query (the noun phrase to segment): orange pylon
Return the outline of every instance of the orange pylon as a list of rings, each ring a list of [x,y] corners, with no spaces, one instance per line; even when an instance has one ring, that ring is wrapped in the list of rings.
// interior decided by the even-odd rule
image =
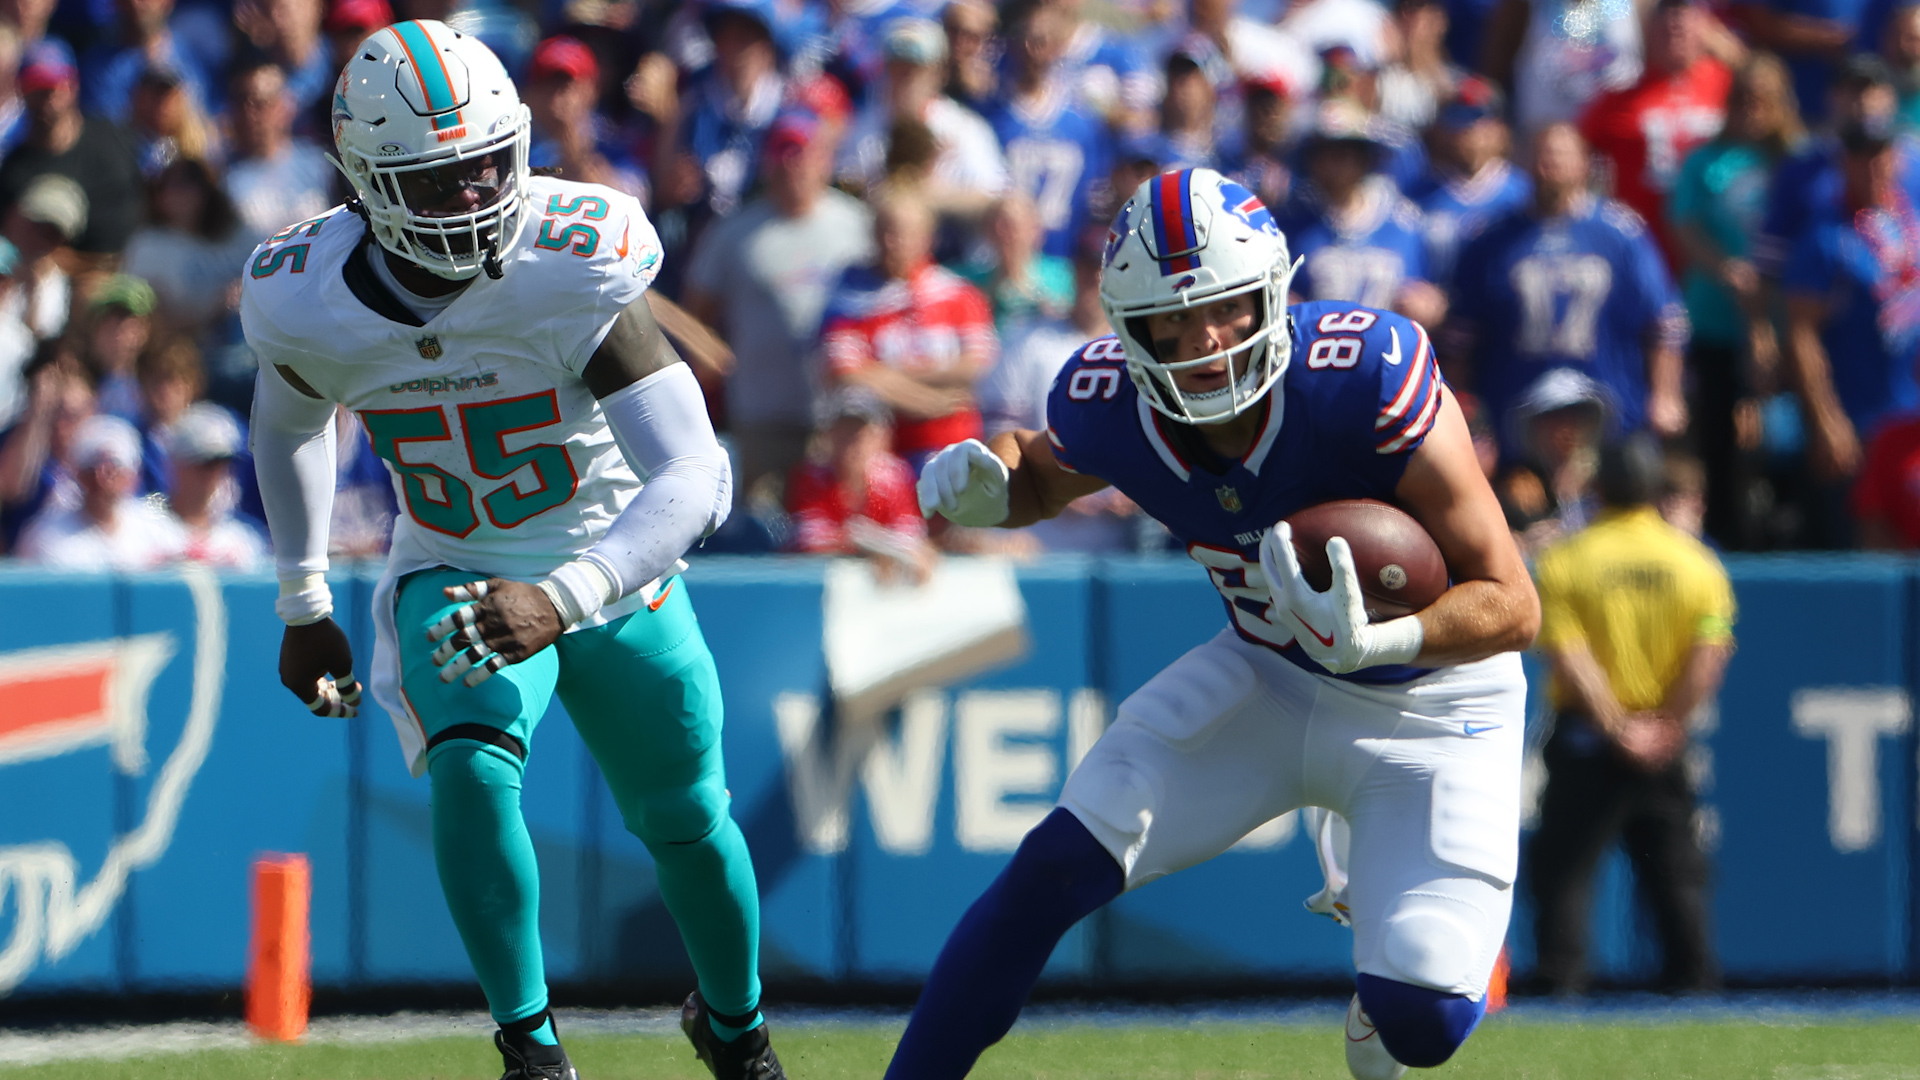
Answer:
[[[311,991],[309,910],[311,890],[310,864],[304,854],[264,855],[254,862],[252,877],[253,921],[246,989],[247,1024],[259,1037],[280,1041],[298,1040],[307,1027]]]

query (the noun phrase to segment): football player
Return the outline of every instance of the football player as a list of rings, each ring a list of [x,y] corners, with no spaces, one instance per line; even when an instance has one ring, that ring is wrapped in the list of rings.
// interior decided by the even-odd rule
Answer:
[[[1115,722],[1067,780],[1057,808],[1029,833],[1003,873],[962,919],[940,954],[887,1074],[899,1080],[959,1077],[1010,1028],[1053,947],[1072,924],[1125,891],[1213,857],[1268,820],[1305,805],[1343,814],[1351,829],[1346,891],[1358,978],[1345,1033],[1349,1068],[1361,1080],[1395,1077],[1446,1061],[1475,1027],[1508,921],[1517,856],[1524,686],[1518,655],[1538,629],[1539,604],[1423,328],[1399,315],[1336,301],[1285,305],[1293,266],[1286,241],[1257,197],[1214,172],[1200,169],[1163,174],[1141,185],[1108,233],[1101,296],[1115,334],[1085,344],[1058,375],[1048,403],[1048,428],[952,445],[931,459],[919,483],[922,508],[965,525],[1019,527],[1056,514],[1076,498],[1113,485],[1174,532],[1221,593],[1230,626],[1177,661],[1121,704]],[[1452,587],[1421,613],[1370,624],[1347,541],[1327,542],[1335,579],[1326,593],[1305,583],[1284,517],[1314,504],[1351,497],[1390,501],[1419,519],[1446,558]]]
[[[714,666],[678,572],[680,556],[726,518],[731,478],[691,372],[661,335],[643,295],[659,268],[660,242],[636,200],[607,188],[529,174],[529,115],[499,60],[478,41],[435,21],[409,21],[379,30],[353,51],[332,99],[337,162],[355,192],[351,203],[283,230],[256,249],[242,282],[245,336],[261,361],[251,430],[281,581],[281,681],[319,716],[354,716],[360,690],[325,580],[336,404],[358,413],[404,507],[374,599],[373,695],[390,714],[412,773],[430,777],[433,848],[446,901],[491,1009],[508,1080],[575,1080],[549,1014],[538,926],[538,872],[519,797],[533,731],[556,690],[608,783],[626,826],[646,844],[699,981],[681,1021],[698,1054],[718,1078],[782,1078],[758,1011],[758,911],[753,866],[730,811],[721,755],[721,697]]]

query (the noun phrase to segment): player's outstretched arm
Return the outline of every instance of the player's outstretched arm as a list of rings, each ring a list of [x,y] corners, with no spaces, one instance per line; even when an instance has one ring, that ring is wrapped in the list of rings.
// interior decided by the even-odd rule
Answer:
[[[1396,490],[1397,501],[1426,528],[1440,549],[1454,584],[1432,605],[1417,614],[1423,630],[1423,644],[1413,663],[1428,667],[1463,663],[1529,647],[1540,627],[1540,604],[1526,566],[1512,539],[1501,508],[1478,463],[1464,417],[1450,390],[1446,390],[1439,418],[1419,449],[1414,453]]]
[[[280,591],[275,610],[286,623],[279,660],[280,681],[318,716],[343,717],[355,716],[361,688],[352,674],[352,651],[344,631],[331,619],[332,601],[325,579],[328,535],[335,479],[334,406],[286,366],[265,363],[258,377],[250,427],[251,447],[274,548]]]
[[[923,514],[930,517],[937,512],[958,524],[970,526],[1020,528],[1057,515],[1076,499],[1107,488],[1106,481],[1071,471],[1061,465],[1044,433],[1014,430],[994,437],[988,445],[972,439],[948,446],[934,456],[924,468],[916,489]]]
[[[681,555],[725,521],[731,506],[731,465],[715,436],[697,380],[664,336],[644,296],[625,308],[581,373],[631,466],[647,482],[594,546],[535,585],[495,578],[446,589],[448,600],[465,603],[429,631],[444,682],[460,678],[472,687],[509,663],[517,663],[539,652],[572,626],[673,571]]]

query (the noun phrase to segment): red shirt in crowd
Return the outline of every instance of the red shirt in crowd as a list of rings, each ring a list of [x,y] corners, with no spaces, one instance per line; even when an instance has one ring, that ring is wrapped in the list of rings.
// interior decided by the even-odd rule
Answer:
[[[873,364],[888,364],[908,372],[939,371],[954,366],[965,356],[983,356],[991,363],[999,348],[988,301],[978,289],[939,265],[926,264],[905,281],[887,280],[874,268],[850,269],[830,300],[822,323],[822,342],[828,373],[837,377]],[[927,453],[984,433],[979,412],[971,407],[940,417],[922,420],[895,415],[894,451],[902,455]]]
[[[1679,265],[1666,221],[1666,201],[1686,157],[1697,147],[1712,139],[1722,128],[1733,75],[1717,60],[1705,57],[1680,74],[1662,75],[1650,71],[1635,85],[1600,96],[1591,103],[1581,123],[1581,130],[1593,150],[1613,161],[1614,197],[1639,213],[1654,231],[1671,267]]]
[[[1855,514],[1861,519],[1877,518],[1885,521],[1903,548],[1920,548],[1920,417],[1909,417],[1889,421],[1871,441],[1853,495]]]
[[[917,537],[926,536],[926,526],[917,504],[914,473],[904,460],[891,454],[878,453],[869,462],[864,499],[850,500],[835,470],[827,463],[802,463],[792,472],[787,489],[787,508],[793,519],[795,531],[790,547],[799,552],[853,554],[857,550],[848,537],[848,524],[854,517],[862,517],[887,530]]]

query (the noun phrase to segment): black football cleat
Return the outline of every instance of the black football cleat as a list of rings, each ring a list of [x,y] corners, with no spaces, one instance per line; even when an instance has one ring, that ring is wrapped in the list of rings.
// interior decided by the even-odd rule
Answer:
[[[730,1042],[722,1041],[712,1028],[707,1004],[696,989],[688,998],[682,1007],[681,1026],[694,1048],[698,1059],[707,1066],[717,1080],[787,1080],[786,1075],[771,1045],[764,1022]]]
[[[504,1060],[505,1068],[501,1080],[579,1080],[577,1072],[561,1046],[557,1044],[550,1046],[535,1041],[523,1033],[502,1030],[496,1030],[494,1040]]]

